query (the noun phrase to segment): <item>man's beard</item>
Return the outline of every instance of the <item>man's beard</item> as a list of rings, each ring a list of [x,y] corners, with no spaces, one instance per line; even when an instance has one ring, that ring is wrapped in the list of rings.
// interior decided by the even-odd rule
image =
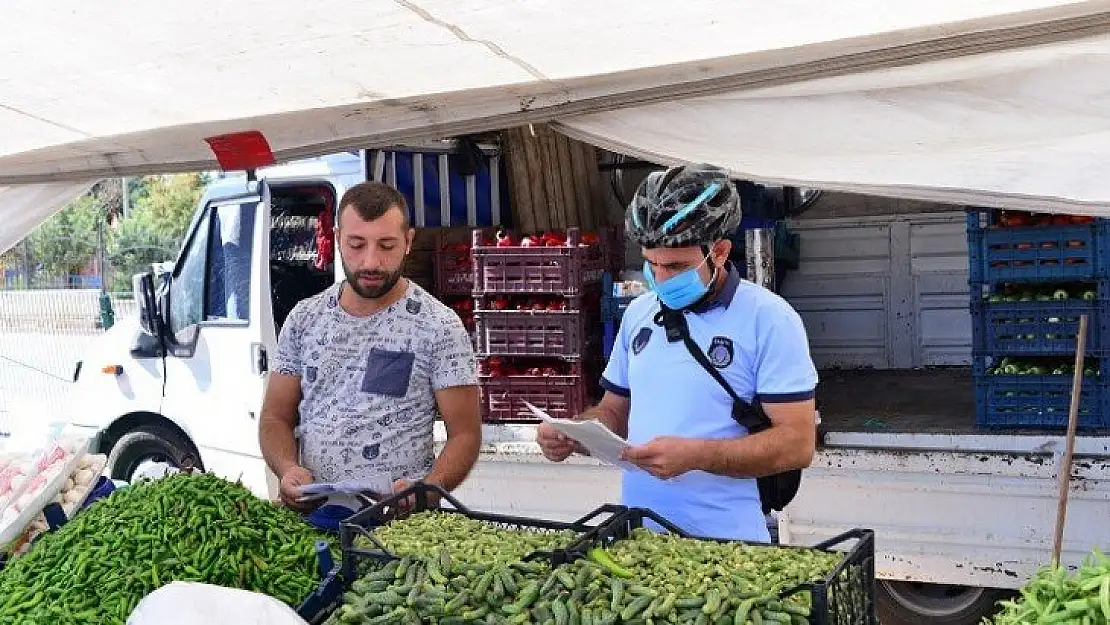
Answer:
[[[399,282],[403,272],[401,267],[390,273],[376,271],[351,272],[344,263],[343,268],[349,285],[356,294],[365,299],[378,299],[389,293],[394,286]],[[365,287],[359,282],[360,278],[378,279],[384,280],[381,285],[373,287]]]

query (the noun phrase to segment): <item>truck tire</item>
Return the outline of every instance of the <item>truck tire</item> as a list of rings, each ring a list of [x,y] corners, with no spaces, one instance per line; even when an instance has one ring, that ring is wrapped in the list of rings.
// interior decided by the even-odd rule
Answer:
[[[201,470],[200,462],[190,442],[171,430],[154,426],[144,426],[129,432],[121,437],[112,448],[107,461],[109,474],[112,479],[130,482],[134,474],[144,463],[155,462],[162,462],[177,468],[192,466]]]
[[[979,587],[884,580],[876,580],[876,609],[880,625],[917,625],[923,623],[934,625],[978,625],[984,618],[996,612],[998,601],[1008,595],[1008,591]]]

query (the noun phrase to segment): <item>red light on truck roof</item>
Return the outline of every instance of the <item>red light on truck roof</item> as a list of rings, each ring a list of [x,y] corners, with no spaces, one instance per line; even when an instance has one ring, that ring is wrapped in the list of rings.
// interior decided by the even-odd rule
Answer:
[[[227,171],[255,169],[275,164],[275,158],[267,141],[261,132],[253,130],[210,137],[205,139],[214,153],[222,169]]]

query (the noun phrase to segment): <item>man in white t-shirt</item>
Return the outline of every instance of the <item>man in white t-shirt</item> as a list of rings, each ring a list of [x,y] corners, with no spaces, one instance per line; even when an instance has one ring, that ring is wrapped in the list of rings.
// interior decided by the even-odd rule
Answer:
[[[476,363],[471,341],[458,315],[414,283],[401,277],[403,262],[413,240],[403,196],[387,185],[370,181],[347,190],[339,204],[337,238],[346,280],[297,304],[283,326],[261,416],[260,439],[264,459],[280,480],[281,502],[305,513],[311,508],[298,500],[301,487],[314,482],[329,483],[352,478],[388,477],[395,492],[420,479],[452,491],[465,479],[477,459],[481,438]],[[438,459],[434,454],[433,426],[438,412],[449,437]]]

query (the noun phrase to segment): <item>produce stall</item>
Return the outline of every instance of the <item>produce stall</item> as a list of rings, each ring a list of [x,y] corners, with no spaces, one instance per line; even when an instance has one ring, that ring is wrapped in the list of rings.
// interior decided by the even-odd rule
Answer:
[[[316,614],[302,613],[314,623],[463,622],[572,625],[671,623],[693,623],[701,625],[758,623],[873,624],[874,541],[871,531],[855,530],[813,548],[781,547],[695,538],[648,510],[606,505],[574,522],[553,522],[474,512],[436,488],[421,484],[356,514],[345,523],[341,535],[344,565],[311,602]],[[415,515],[393,521],[397,498],[415,498]],[[435,497],[445,499],[450,507],[434,509],[426,504]]]
[[[153,481],[143,481],[118,490],[80,512],[58,529],[44,534],[26,553],[15,558],[0,573],[0,623],[122,624],[145,596],[171,581],[199,582],[262,593],[294,606],[311,593],[335,560],[334,544],[291,511],[255,497],[247,488],[212,475],[179,473]]]
[[[446,492],[420,483],[352,516],[344,524],[338,540],[318,533],[292,512],[255,497],[242,486],[208,474],[178,473],[121,488],[76,514],[70,521],[47,533],[0,571],[0,621],[7,623],[125,623],[151,593],[173,583],[205,584],[266,595],[295,609],[309,623],[386,623],[602,625],[690,622],[699,625],[759,623],[872,624],[873,620],[874,540],[870,531],[856,530],[810,549],[696,539],[648,510],[606,505],[572,523],[473,512]],[[411,514],[397,515],[402,499],[414,502]]]

